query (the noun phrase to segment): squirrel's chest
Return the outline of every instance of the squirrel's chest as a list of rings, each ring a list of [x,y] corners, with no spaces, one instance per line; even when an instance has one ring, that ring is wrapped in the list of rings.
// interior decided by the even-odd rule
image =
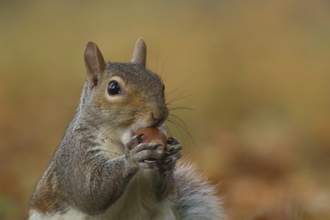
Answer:
[[[113,204],[109,208],[101,219],[114,219],[118,220],[123,219],[139,219],[143,220],[147,219],[154,220],[173,220],[177,219],[175,213],[174,206],[175,202],[168,198],[163,199],[165,200],[160,201],[156,198],[154,182],[155,182],[154,178],[150,170],[144,170],[139,172],[128,187],[124,194]]]

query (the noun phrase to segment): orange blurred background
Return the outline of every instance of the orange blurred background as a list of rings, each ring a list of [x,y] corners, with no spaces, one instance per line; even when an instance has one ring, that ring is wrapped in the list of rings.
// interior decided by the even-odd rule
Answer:
[[[77,107],[85,77],[83,53],[87,41],[91,40],[97,43],[107,61],[129,62],[136,38],[141,37],[146,41],[148,48],[147,67],[163,76],[169,100],[176,99],[175,105],[188,107],[195,110],[180,110],[171,112],[185,122],[184,128],[169,124],[171,133],[183,142],[185,159],[197,164],[199,170],[209,176],[212,183],[219,183],[219,194],[230,219],[311,219],[315,220],[330,219],[330,41],[330,2],[325,0],[225,1],[172,0],[168,1],[40,1],[4,1],[0,2],[0,158],[0,219],[26,219],[29,198],[39,177],[46,167]]]

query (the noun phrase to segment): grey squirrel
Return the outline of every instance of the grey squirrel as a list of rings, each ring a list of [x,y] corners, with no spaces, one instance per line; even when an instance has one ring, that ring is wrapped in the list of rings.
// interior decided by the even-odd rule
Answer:
[[[125,63],[105,62],[103,56],[95,43],[88,42],[84,55],[87,78],[76,114],[71,122],[48,167],[41,177],[30,200],[29,219],[34,220],[44,219],[51,220],[67,219],[110,220],[164,220],[223,219],[224,217],[219,200],[215,195],[216,189],[195,172],[193,166],[176,162],[181,156],[182,145],[173,137],[168,137],[166,151],[158,148],[160,143],[141,143],[142,135],[135,135],[136,131],[141,128],[151,127],[160,129],[166,134],[166,129],[164,123],[168,116],[168,109],[165,102],[164,86],[160,77],[146,68],[146,45],[140,37],[136,43],[131,62]]]

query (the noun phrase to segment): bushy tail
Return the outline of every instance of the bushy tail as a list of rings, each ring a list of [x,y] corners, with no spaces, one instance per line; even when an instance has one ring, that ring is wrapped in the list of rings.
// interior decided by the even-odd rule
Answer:
[[[190,164],[185,164],[179,163],[174,174],[174,178],[176,183],[178,195],[178,199],[176,207],[182,220],[222,220],[226,219],[225,215],[223,211],[222,206],[220,199],[216,195],[216,186],[211,185],[206,179],[203,175],[197,173],[195,167]]]

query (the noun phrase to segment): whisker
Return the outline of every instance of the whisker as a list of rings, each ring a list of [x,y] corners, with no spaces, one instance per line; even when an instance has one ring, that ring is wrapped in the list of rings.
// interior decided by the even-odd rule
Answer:
[[[174,107],[169,107],[169,109],[168,107],[169,111],[181,110],[185,110],[196,111],[196,109],[191,108],[182,106],[174,105],[172,106]]]
[[[166,97],[170,96],[170,95],[180,89],[188,83],[190,82],[188,81],[185,82],[180,86],[170,92],[166,94]],[[178,95],[178,96],[182,95],[186,93],[192,89],[193,89],[199,85],[196,85],[192,87]],[[172,74],[173,72],[177,72],[175,71],[174,71],[169,74]]]
[[[168,58],[168,56],[167,56],[164,61],[160,72],[161,77],[164,69],[164,67]]]
[[[189,129],[189,128],[185,122],[179,117],[175,115],[171,114],[170,113],[168,121],[174,125],[179,131],[184,141],[184,137],[182,132],[180,131],[182,130],[186,133],[191,140],[192,140],[193,144],[194,145],[199,149],[195,139],[192,135]]]
[[[170,95],[180,89],[180,87],[177,87],[177,88],[166,94],[166,97],[170,96]]]
[[[166,79],[174,73],[178,72],[174,70],[175,71],[171,71],[170,73],[166,74],[166,76],[161,78],[164,80],[162,81],[166,81]]]
[[[192,94],[184,96],[180,96],[183,95],[183,94],[184,93],[180,94],[166,103],[167,105],[173,103],[171,102],[176,102],[177,101],[185,98],[195,96],[200,95],[202,94]]]
[[[172,125],[176,127],[176,128],[179,132],[183,140],[184,145],[185,143],[185,138],[181,130],[181,127],[179,126],[178,125],[176,122],[170,119],[168,119],[166,120],[172,124]]]
[[[158,66],[158,64],[159,56],[160,46],[158,46],[156,60],[156,68],[155,72],[158,73],[157,71],[158,67],[157,69]],[[160,76],[161,76],[161,75],[160,74]]]

